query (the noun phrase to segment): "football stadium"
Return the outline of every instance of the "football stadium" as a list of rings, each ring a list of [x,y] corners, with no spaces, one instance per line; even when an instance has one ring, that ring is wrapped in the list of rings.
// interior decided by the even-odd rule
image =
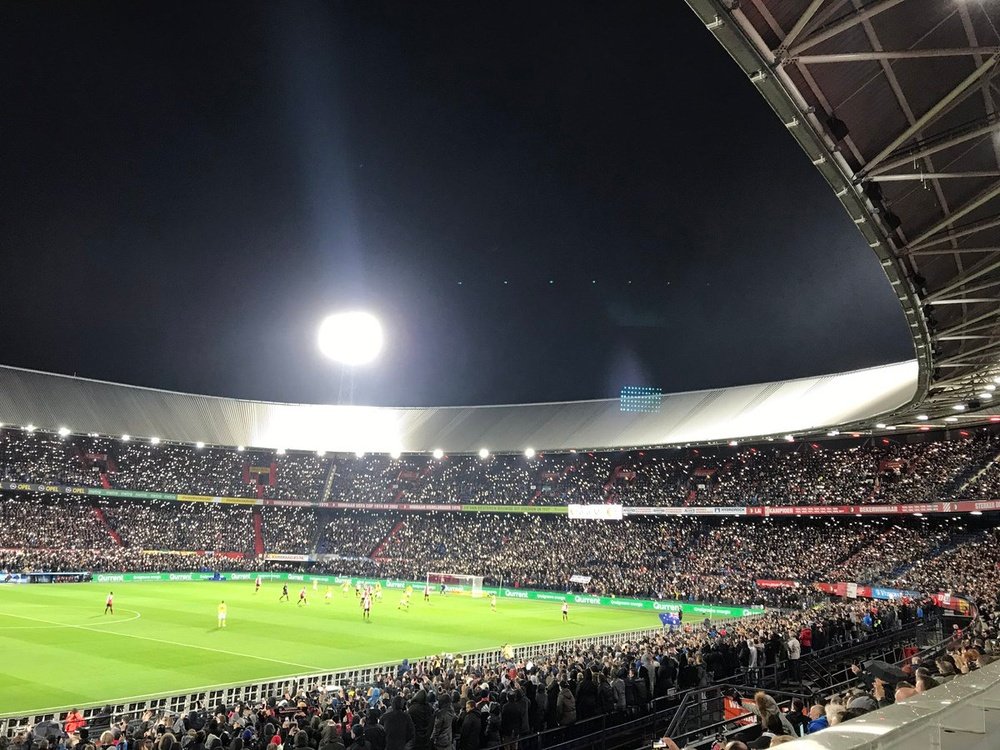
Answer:
[[[328,320],[320,330],[320,350],[340,363],[340,398],[327,403],[278,402],[182,391],[56,372],[51,367],[0,365],[0,738],[9,750],[425,750],[699,748],[962,749],[998,747],[1000,691],[1000,411],[993,402],[1000,378],[1000,4],[994,0],[687,0],[708,54],[773,111],[769,126],[798,143],[794,156],[823,176],[853,234],[874,256],[905,320],[912,358],[819,375],[680,391],[622,383],[616,398],[457,406],[371,406],[353,402],[352,390],[383,341],[378,321],[357,315]],[[95,347],[113,347],[112,331],[68,318],[62,324],[95,336]],[[266,354],[247,341],[247,366]],[[787,205],[785,222],[796,225],[798,206]]]

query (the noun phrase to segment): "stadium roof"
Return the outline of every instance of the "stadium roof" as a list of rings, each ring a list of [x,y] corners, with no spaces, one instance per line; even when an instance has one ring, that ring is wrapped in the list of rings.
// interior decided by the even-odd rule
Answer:
[[[493,452],[550,451],[677,445],[814,433],[845,423],[865,422],[871,415],[889,412],[912,399],[918,366],[912,361],[840,374],[714,390],[662,395],[649,413],[623,410],[617,399],[524,405],[415,408],[282,404],[176,393],[0,366],[0,422],[9,426],[30,426],[53,432],[63,428],[73,432],[214,445],[336,452],[424,452],[475,453],[484,447]]]
[[[910,324],[919,368],[918,385],[913,401],[898,411],[901,418],[921,412],[941,417],[960,402],[972,410],[985,401],[984,388],[997,375],[1000,350],[1000,87],[1000,3],[995,0],[755,0],[687,0],[690,5],[754,83],[830,185],[881,262]]]
[[[905,314],[913,336],[915,360],[879,368],[806,379],[663,396],[656,413],[623,412],[617,400],[545,404],[412,409],[264,403],[173,393],[0,367],[0,422],[114,435],[127,434],[186,442],[329,451],[496,451],[592,449],[685,444],[873,429],[873,422],[911,427],[954,424],[958,408],[962,422],[985,418],[1000,371],[1000,0],[696,0],[687,1],[757,87],[830,185],[880,261]]]

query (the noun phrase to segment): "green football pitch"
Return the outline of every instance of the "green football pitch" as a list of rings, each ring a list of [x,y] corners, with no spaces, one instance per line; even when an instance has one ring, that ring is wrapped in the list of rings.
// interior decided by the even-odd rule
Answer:
[[[370,621],[364,622],[353,589],[347,596],[336,586],[331,604],[324,603],[325,586],[309,591],[309,606],[296,606],[297,589],[290,586],[292,602],[279,602],[280,585],[268,582],[256,595],[251,582],[169,582],[115,584],[115,614],[102,614],[109,584],[55,584],[0,587],[0,715],[19,715],[173,693],[226,684],[250,682],[342,668],[420,658],[442,652],[459,653],[613,632],[658,627],[657,613],[613,610],[582,605],[571,607],[569,622],[562,622],[559,603],[502,599],[492,613],[487,599],[434,595],[426,604],[416,591],[409,611],[397,610],[400,591],[387,591],[383,601],[374,603]],[[228,626],[217,628],[217,606],[222,599],[228,604]]]

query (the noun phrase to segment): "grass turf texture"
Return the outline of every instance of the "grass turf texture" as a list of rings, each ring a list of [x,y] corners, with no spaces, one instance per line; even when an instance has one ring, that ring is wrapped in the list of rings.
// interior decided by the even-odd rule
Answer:
[[[594,606],[571,606],[569,622],[561,622],[560,603],[498,599],[496,614],[490,611],[489,599],[433,594],[430,603],[424,603],[421,589],[415,592],[408,612],[397,609],[401,591],[387,590],[381,602],[374,602],[370,621],[364,622],[353,588],[347,596],[336,586],[331,605],[324,604],[325,587],[308,588],[309,606],[297,606],[298,587],[289,586],[291,602],[279,602],[280,585],[266,583],[256,595],[251,581],[100,584],[38,584],[0,587],[0,650],[3,676],[0,680],[0,715],[18,715],[112,702],[125,698],[175,693],[222,684],[262,681],[272,678],[422,657],[441,652],[464,653],[514,644],[550,641],[604,633],[658,627],[657,613],[613,610]],[[228,626],[223,630],[217,627],[217,606],[223,598],[228,606]],[[103,614],[108,589],[115,591],[115,615]]]

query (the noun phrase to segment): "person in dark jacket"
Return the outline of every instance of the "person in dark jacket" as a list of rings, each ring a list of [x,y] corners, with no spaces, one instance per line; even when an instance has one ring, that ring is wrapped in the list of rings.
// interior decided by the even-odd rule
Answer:
[[[379,720],[380,724],[384,727],[386,738],[385,750],[407,750],[413,747],[416,734],[413,720],[405,710],[405,702],[402,696],[395,696],[392,706]]]
[[[549,676],[546,691],[546,704],[544,721],[546,729],[551,729],[557,726],[557,703],[560,692],[559,681],[553,676]]]
[[[332,723],[323,727],[319,746],[319,750],[345,750],[345,745],[340,737],[339,726]]]
[[[431,750],[431,738],[434,722],[434,711],[427,703],[427,693],[422,689],[417,691],[410,703],[407,712],[413,723],[415,735],[413,745],[413,750]]]
[[[514,695],[509,695],[506,703],[504,703],[501,709],[501,724],[500,728],[502,741],[510,746],[514,746],[521,733],[524,718],[522,705],[518,695],[519,691],[515,691]]]
[[[585,669],[582,675],[582,679],[577,686],[576,697],[576,709],[577,719],[582,721],[597,715],[598,709],[598,688],[596,683],[594,682],[592,673],[589,669]]]
[[[473,701],[467,701],[464,715],[462,716],[457,747],[458,750],[480,750],[483,731],[482,718]]]
[[[431,738],[431,746],[437,750],[452,750],[453,740],[453,723],[455,719],[455,714],[452,708],[451,695],[447,692],[442,692],[438,699],[438,708],[434,715]]]
[[[556,719],[559,726],[568,726],[576,722],[577,717],[576,700],[568,684],[565,680],[561,682],[559,695],[557,700]]]

